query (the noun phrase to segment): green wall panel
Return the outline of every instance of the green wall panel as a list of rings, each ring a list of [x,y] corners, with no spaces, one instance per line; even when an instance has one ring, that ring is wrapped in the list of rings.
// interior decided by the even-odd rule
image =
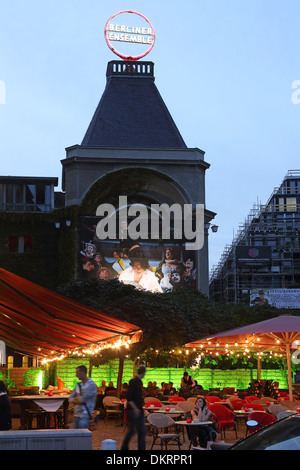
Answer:
[[[201,369],[187,369],[187,372],[194,377],[197,382],[202,385],[205,390],[217,387],[221,388],[226,387],[232,387],[242,389],[247,389],[251,380],[257,378],[257,370],[248,369],[224,370],[203,368]],[[162,382],[173,382],[175,387],[178,388],[185,369],[181,368],[147,368],[147,372],[143,382],[146,387],[148,381],[156,381],[159,388]],[[80,365],[85,365],[89,370],[89,359],[69,358],[57,364],[57,374],[61,380],[65,381],[65,386],[73,389],[78,380],[76,377],[76,368]],[[107,384],[111,380],[116,387],[118,374],[118,359],[111,361],[107,364],[92,368],[92,372],[91,377],[99,387],[101,384],[101,380],[105,380]],[[279,388],[287,388],[287,383],[284,371],[280,369],[276,370],[261,369],[261,379],[272,379],[279,382]],[[128,382],[133,376],[133,362],[129,360],[125,360],[124,365],[122,382]]]

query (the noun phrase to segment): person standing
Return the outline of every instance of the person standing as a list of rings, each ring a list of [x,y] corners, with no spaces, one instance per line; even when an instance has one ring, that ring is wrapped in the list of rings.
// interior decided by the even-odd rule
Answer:
[[[181,387],[182,389],[191,388],[195,387],[196,384],[192,376],[189,375],[188,372],[184,372],[184,374],[181,380]]]
[[[146,450],[145,429],[145,420],[143,406],[144,406],[143,387],[142,379],[144,378],[147,369],[143,365],[138,368],[137,374],[134,378],[130,380],[128,387],[127,396],[127,410],[126,408],[128,422],[129,426],[127,434],[124,439],[120,450],[129,450],[129,444],[130,440],[137,430],[138,436],[138,450]]]
[[[0,431],[4,431],[12,429],[11,408],[10,401],[9,401],[7,388],[6,387],[3,381],[0,381]]]
[[[73,428],[77,429],[84,428],[89,428],[89,420],[95,408],[96,399],[97,391],[97,386],[92,379],[87,376],[87,367],[83,365],[76,368],[76,376],[81,381],[77,383],[69,398],[69,402],[74,404],[74,415]]]

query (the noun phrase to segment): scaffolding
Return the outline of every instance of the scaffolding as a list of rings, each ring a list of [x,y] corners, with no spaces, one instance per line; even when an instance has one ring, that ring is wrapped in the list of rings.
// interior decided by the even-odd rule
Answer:
[[[228,303],[244,302],[251,289],[267,287],[285,288],[300,284],[300,174],[300,170],[289,170],[280,186],[274,189],[266,204],[256,202],[243,223],[239,225],[237,232],[231,244],[225,246],[218,265],[213,267],[210,276],[210,298]],[[236,249],[241,246],[272,246],[272,258],[270,266],[255,268],[240,269],[237,265],[236,256]]]

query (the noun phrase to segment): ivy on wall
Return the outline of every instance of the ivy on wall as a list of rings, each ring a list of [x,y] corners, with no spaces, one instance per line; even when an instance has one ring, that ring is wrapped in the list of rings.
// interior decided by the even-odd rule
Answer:
[[[76,234],[77,220],[76,215],[78,211],[76,205],[71,207],[58,209],[50,213],[30,213],[8,212],[0,212],[0,224],[1,228],[0,239],[0,245],[1,267],[13,273],[45,287],[55,290],[57,286],[65,284],[75,277],[76,267],[77,241]],[[32,244],[32,252],[28,253],[13,253],[9,252],[9,236],[31,236],[33,241]],[[65,227],[65,219],[71,220],[71,227]],[[60,222],[60,229],[55,228],[55,222]]]

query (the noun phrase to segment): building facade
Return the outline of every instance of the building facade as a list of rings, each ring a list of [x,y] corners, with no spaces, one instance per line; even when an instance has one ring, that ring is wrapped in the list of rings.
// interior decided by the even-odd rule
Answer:
[[[135,204],[143,204],[149,207],[153,204],[178,204],[182,207],[187,203],[195,210],[198,203],[204,206],[204,220],[206,227],[216,215],[206,208],[205,193],[205,172],[210,166],[204,159],[204,152],[200,149],[187,147],[155,84],[153,62],[138,62],[110,61],[107,67],[107,84],[81,144],[66,148],[66,156],[62,161],[62,192],[55,192],[56,178],[3,178],[0,182],[0,197],[2,225],[0,237],[0,254],[2,267],[46,287],[53,288],[79,278],[81,270],[80,250],[83,246],[95,241],[95,234],[88,233],[86,240],[82,235],[88,221],[95,217],[99,204],[115,204],[120,196],[127,196],[128,208]],[[208,295],[208,236],[206,228],[203,247],[192,255],[197,274],[195,287]],[[169,241],[163,240],[156,242],[163,251],[167,245],[173,245],[177,249],[180,263],[184,263],[183,255],[186,239]],[[103,248],[97,239],[97,250]],[[143,248],[149,251],[150,244]]]
[[[261,291],[265,289],[300,289],[300,170],[289,170],[280,186],[274,189],[266,204],[256,204],[244,224],[240,226],[237,235],[230,246],[226,247],[219,263],[212,271],[210,281],[210,297],[217,301],[229,303],[248,302],[252,291],[256,290]],[[300,290],[295,292],[298,297],[300,306]]]

